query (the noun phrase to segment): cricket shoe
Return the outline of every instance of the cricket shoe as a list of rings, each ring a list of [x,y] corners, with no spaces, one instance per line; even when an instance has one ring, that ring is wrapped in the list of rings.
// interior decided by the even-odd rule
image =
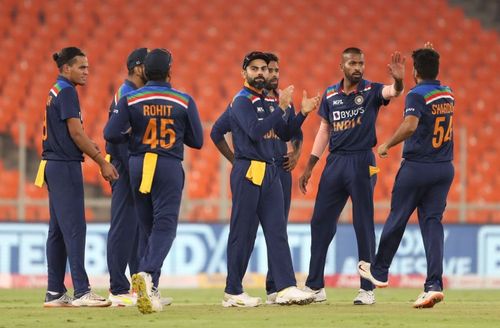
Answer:
[[[245,292],[238,295],[234,295],[225,293],[223,298],[222,305],[224,307],[256,307],[262,304],[262,301],[260,297],[252,297],[247,294]]]
[[[54,294],[54,295],[48,292],[47,292],[43,306],[47,308],[64,307],[73,307],[72,302],[74,299],[66,294],[67,293],[58,293]]]
[[[306,285],[303,289],[303,291],[307,292],[312,293],[312,294],[314,298],[313,302],[317,303],[319,302],[323,302],[327,300],[326,291],[324,288],[322,288],[315,290],[307,286]]]
[[[110,293],[108,297],[108,300],[112,302],[111,306],[116,307],[126,307],[135,306],[137,301],[137,296],[133,294],[125,293],[127,294],[119,294],[115,295],[111,293]]]
[[[155,312],[159,312],[163,310],[163,307],[161,303],[159,291],[153,287],[152,279],[151,275],[145,272],[140,272],[133,275],[132,278],[132,286],[133,290],[137,292],[137,306],[140,312],[144,314],[147,314]]]
[[[388,286],[388,281],[383,282],[378,280],[374,278],[371,272],[371,264],[367,262],[363,261],[360,261],[357,266],[359,274],[363,278],[370,281],[372,284],[379,288],[384,288]]]
[[[358,295],[356,297],[353,302],[354,305],[370,305],[375,304],[375,296],[373,290],[367,291],[363,289],[359,289]]]
[[[443,292],[439,291],[429,291],[427,292],[423,292],[421,293],[413,304],[414,309],[415,308],[431,308],[436,304],[440,302],[444,299],[444,296]]]
[[[76,307],[107,307],[111,305],[111,301],[110,301],[103,297],[97,294],[92,291],[90,291],[78,298],[76,298],[72,301],[72,305]]]
[[[300,289],[295,286],[291,286],[282,290],[277,293],[276,303],[282,305],[289,305],[293,304],[302,305],[306,305],[312,303],[314,300],[314,296],[312,293],[304,291]]]
[[[268,294],[267,297],[266,301],[266,305],[272,305],[277,304],[276,301],[277,296],[277,292],[273,292],[275,293]]]

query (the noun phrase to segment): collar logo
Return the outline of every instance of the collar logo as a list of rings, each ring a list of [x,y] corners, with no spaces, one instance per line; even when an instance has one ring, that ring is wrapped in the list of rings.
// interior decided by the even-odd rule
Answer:
[[[355,97],[354,101],[356,105],[361,105],[363,103],[364,99],[362,95],[359,95]]]

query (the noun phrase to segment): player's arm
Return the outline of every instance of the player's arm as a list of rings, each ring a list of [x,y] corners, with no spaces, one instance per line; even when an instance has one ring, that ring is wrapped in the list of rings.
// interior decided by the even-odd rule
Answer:
[[[302,107],[299,113],[295,116],[295,110],[291,104],[284,110],[290,110],[289,120],[287,125],[278,124],[275,128],[276,132],[282,141],[288,141],[292,139],[294,135],[301,133],[300,130],[302,125],[309,113],[317,109],[320,103],[320,98],[319,93],[317,96],[309,98],[307,97],[307,93],[304,89],[301,105]],[[284,93],[285,92],[280,92],[280,99]],[[284,108],[281,105],[280,103],[280,108]]]
[[[407,139],[414,133],[418,126],[419,120],[421,116],[420,108],[424,108],[425,104],[422,96],[414,93],[409,93],[406,98],[405,109],[404,116],[405,116],[404,120],[390,139],[382,144],[377,148],[377,152],[381,158],[386,158],[388,155],[388,150],[391,148]]]
[[[188,120],[188,124],[186,124],[187,128],[184,137],[184,144],[192,148],[201,149],[203,145],[203,130],[201,122],[196,104],[192,98],[190,98],[187,110]]]
[[[303,173],[299,179],[299,188],[304,195],[307,191],[307,184],[311,176],[314,167],[323,153],[327,146],[329,141],[330,131],[330,126],[327,120],[323,118],[320,125],[319,129],[315,138],[312,151],[309,159],[305,169]]]
[[[386,100],[399,96],[404,90],[404,85],[403,81],[405,72],[405,58],[400,53],[396,51],[391,57],[391,62],[387,65],[390,75],[394,78],[394,83],[390,85],[385,85],[382,89],[382,97]]]
[[[118,177],[118,173],[114,166],[106,161],[105,160],[96,144],[87,136],[83,129],[81,122],[79,118],[68,118],[66,122],[70,136],[79,149],[97,163],[100,167],[103,178],[108,181],[116,180]]]
[[[232,114],[238,125],[249,137],[254,142],[260,141],[266,133],[272,129],[279,121],[283,121],[281,116],[284,112],[280,110],[276,110],[267,117],[259,121],[254,108],[250,100],[247,97],[239,96],[234,99],[232,106]]]
[[[234,159],[234,154],[227,142],[224,136],[227,132],[231,131],[230,123],[229,106],[223,113],[215,122],[211,130],[210,136],[213,142],[219,151],[229,162],[233,163]]]
[[[290,143],[292,147],[292,151],[290,152],[285,156],[286,158],[285,162],[283,164],[283,168],[287,171],[292,171],[296,166],[300,157],[302,148],[303,140],[303,135],[301,130],[299,130],[299,133],[291,139],[289,143]]]
[[[104,136],[105,140],[111,143],[123,143],[127,142],[129,137],[130,119],[130,115],[129,111],[126,97],[122,97],[119,101],[116,107],[112,112],[111,116],[108,121],[104,129]]]

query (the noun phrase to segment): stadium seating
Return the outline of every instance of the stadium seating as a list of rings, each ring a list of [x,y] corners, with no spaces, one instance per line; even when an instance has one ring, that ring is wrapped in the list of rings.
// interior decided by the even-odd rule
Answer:
[[[40,0],[22,1],[4,0],[0,13],[0,47],[5,55],[0,70],[0,135],[8,136],[15,144],[19,144],[19,121],[26,125],[28,146],[31,151],[41,153],[41,125],[47,92],[58,73],[50,55],[64,46],[73,45],[81,47],[88,55],[90,66],[89,85],[79,88],[85,130],[103,148],[102,130],[107,118],[107,110],[113,94],[126,75],[125,59],[131,49],[141,46],[169,48],[173,53],[173,85],[191,94],[196,100],[205,128],[205,148],[200,151],[188,151],[186,163],[186,196],[190,199],[218,199],[220,190],[220,157],[209,139],[210,125],[226,107],[241,86],[240,66],[243,53],[255,49],[274,51],[281,57],[281,87],[293,83],[296,87],[295,102],[299,108],[301,89],[307,89],[310,94],[324,91],[325,87],[340,80],[341,74],[338,68],[340,53],[347,46],[359,46],[366,54],[366,78],[390,83],[386,68],[391,53],[399,49],[411,63],[411,50],[430,40],[442,56],[441,80],[453,88],[456,96],[455,133],[456,176],[448,201],[454,204],[460,201],[464,192],[468,203],[500,204],[500,180],[495,171],[499,164],[500,141],[494,134],[500,127],[500,115],[493,106],[500,91],[500,82],[494,76],[500,69],[500,45],[497,32],[483,29],[478,21],[467,17],[460,8],[449,6],[446,0],[422,0],[417,7],[413,0],[402,0],[392,3],[389,9],[383,1],[337,3],[327,0],[315,0],[314,5],[298,0],[290,0],[285,4],[278,0],[270,0],[258,6],[248,0],[236,1],[229,6],[226,1],[129,1],[126,5],[117,0],[102,2],[95,0],[68,1]],[[297,200],[313,202],[324,160],[316,168],[306,196],[299,192],[297,182],[310,152],[319,121],[314,117],[308,119],[304,126],[304,145],[299,165],[294,172],[293,198]],[[399,164],[400,147],[391,151],[390,159],[378,160],[380,168],[375,197],[377,201],[388,201]],[[398,98],[380,112],[377,126],[379,140],[386,140],[400,123],[404,101]],[[111,195],[109,185],[100,177],[97,165],[88,160],[83,164],[85,183],[101,190],[102,197]],[[217,220],[219,215],[218,201],[210,205],[187,206],[186,218],[193,220]],[[7,187],[0,190],[0,198],[14,198],[17,194],[17,174],[14,168],[2,168],[2,183]],[[472,222],[500,222],[499,210],[468,211],[468,219]],[[309,221],[312,209],[292,206],[291,217],[292,221]],[[27,213],[34,219],[48,216],[48,211],[28,209]],[[376,220],[383,223],[389,209],[377,209]],[[27,186],[28,197],[43,198],[47,196]],[[407,91],[413,86],[409,63],[405,82]],[[467,156],[466,171],[457,161],[465,150]],[[453,223],[459,219],[454,209],[447,212],[447,218]],[[11,216],[1,213],[3,220],[16,215]],[[346,213],[346,221],[351,219],[350,213]]]

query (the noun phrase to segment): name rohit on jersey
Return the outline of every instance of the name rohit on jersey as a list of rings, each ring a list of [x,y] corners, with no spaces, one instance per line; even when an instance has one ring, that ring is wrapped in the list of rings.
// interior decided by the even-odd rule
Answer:
[[[333,131],[341,131],[353,128],[361,124],[361,116],[364,112],[364,107],[359,107],[351,110],[341,111],[336,111],[332,112],[332,121],[333,121],[332,125]]]

